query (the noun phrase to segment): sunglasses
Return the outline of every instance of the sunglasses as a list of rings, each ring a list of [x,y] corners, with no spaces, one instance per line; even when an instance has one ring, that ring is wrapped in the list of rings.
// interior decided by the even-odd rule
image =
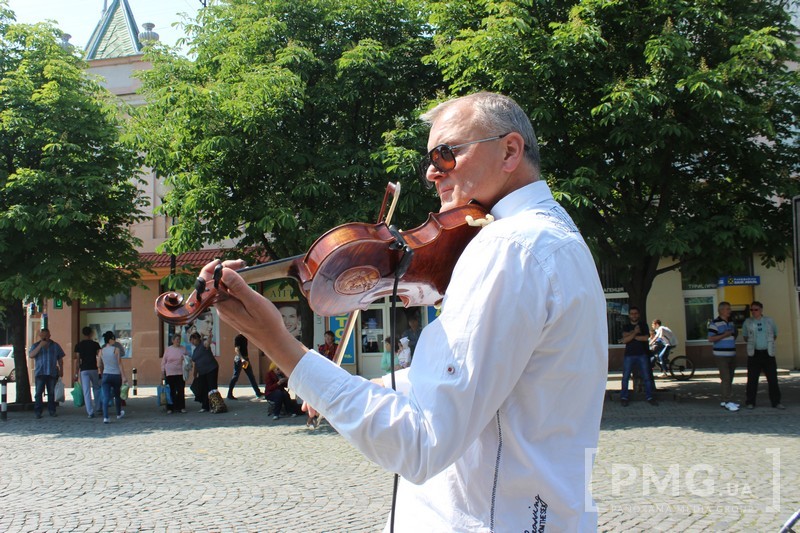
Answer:
[[[433,187],[433,183],[426,178],[427,171],[432,164],[439,172],[446,173],[452,170],[456,167],[456,151],[467,146],[501,139],[510,134],[510,132],[504,134],[461,144],[453,146],[442,144],[438,145],[431,150],[421,159],[419,168],[420,178],[424,186],[429,189]]]

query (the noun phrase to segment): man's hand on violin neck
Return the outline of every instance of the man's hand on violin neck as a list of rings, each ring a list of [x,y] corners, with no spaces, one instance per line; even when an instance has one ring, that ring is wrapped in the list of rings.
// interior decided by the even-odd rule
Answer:
[[[218,299],[216,306],[220,318],[246,337],[268,355],[286,375],[290,375],[301,358],[307,352],[307,348],[294,338],[285,328],[281,314],[271,302],[253,290],[235,270],[245,267],[245,263],[240,260],[224,261],[219,289],[221,294],[226,294],[231,297]],[[202,269],[200,276],[207,280],[213,279],[215,269],[220,261],[213,261]]]

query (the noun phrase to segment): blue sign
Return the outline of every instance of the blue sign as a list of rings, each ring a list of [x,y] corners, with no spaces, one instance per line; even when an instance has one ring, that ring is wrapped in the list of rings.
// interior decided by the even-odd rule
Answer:
[[[429,324],[436,320],[441,313],[441,307],[429,306],[427,308],[427,323]]]
[[[333,331],[336,342],[341,343],[344,332],[345,326],[350,315],[349,314],[346,314],[329,317],[329,328]],[[346,344],[343,356],[341,362],[342,365],[355,365],[355,340],[353,335],[350,335],[350,339],[346,339]]]
[[[760,276],[721,276],[718,280],[718,286],[722,287],[727,286],[745,286],[760,285]]]

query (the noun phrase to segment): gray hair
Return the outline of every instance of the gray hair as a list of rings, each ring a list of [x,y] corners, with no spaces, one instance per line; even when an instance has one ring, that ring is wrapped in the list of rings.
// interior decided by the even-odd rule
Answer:
[[[540,169],[540,158],[538,144],[534,130],[528,117],[519,105],[511,98],[501,94],[486,92],[480,92],[449,100],[439,104],[432,109],[421,115],[421,119],[431,126],[442,113],[454,105],[464,102],[468,102],[474,110],[474,124],[486,130],[488,135],[500,135],[510,132],[515,132],[521,135],[525,143],[525,157],[534,168],[538,176]]]

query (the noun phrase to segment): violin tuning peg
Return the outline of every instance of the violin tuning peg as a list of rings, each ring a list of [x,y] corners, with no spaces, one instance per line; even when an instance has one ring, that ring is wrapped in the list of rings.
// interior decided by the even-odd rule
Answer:
[[[198,277],[196,280],[194,287],[196,294],[196,298],[198,302],[202,299],[201,295],[206,289],[206,282],[204,278]]]

